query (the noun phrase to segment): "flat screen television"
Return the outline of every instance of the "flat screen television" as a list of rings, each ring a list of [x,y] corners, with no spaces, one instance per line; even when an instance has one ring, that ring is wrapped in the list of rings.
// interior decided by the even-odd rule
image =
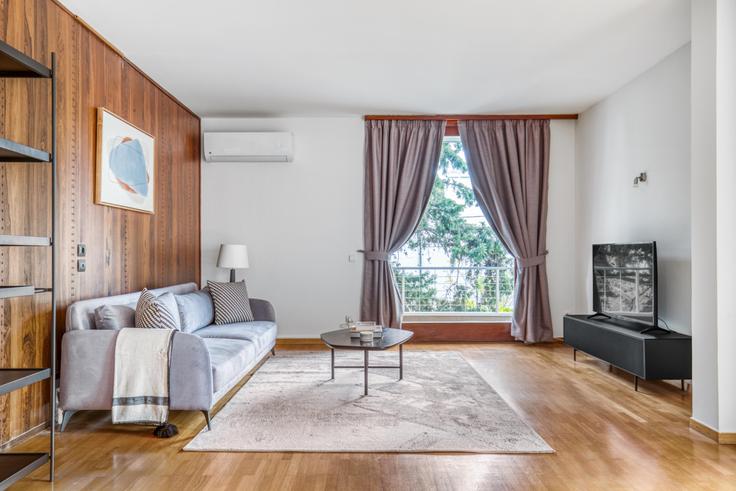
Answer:
[[[657,251],[655,242],[608,244],[594,244],[592,249],[593,259],[593,307],[596,314],[635,322],[642,324],[642,332],[658,328],[657,267]]]

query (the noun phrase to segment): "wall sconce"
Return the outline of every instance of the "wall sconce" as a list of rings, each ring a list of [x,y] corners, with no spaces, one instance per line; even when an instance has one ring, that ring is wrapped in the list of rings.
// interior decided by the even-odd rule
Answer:
[[[647,182],[647,174],[646,172],[642,172],[637,176],[635,177],[633,181],[633,186],[638,188],[639,184],[639,183],[643,183]]]

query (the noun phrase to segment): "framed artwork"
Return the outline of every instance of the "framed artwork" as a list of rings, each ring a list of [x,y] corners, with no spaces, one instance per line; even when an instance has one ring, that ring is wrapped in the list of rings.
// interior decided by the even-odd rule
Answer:
[[[154,213],[155,178],[154,137],[104,108],[98,108],[97,121],[96,191],[94,203],[148,213]]]

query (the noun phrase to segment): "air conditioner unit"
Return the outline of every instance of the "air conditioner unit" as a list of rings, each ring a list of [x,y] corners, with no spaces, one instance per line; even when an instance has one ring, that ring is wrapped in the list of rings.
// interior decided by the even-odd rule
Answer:
[[[288,132],[204,132],[204,157],[207,162],[290,162],[293,157],[293,135]]]

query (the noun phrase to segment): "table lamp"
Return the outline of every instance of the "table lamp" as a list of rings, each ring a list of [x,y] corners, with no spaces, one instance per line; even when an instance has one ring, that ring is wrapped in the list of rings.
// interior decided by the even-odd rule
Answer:
[[[248,253],[246,245],[234,244],[221,244],[217,262],[217,267],[230,269],[230,282],[235,282],[235,269],[245,269],[249,267]]]

